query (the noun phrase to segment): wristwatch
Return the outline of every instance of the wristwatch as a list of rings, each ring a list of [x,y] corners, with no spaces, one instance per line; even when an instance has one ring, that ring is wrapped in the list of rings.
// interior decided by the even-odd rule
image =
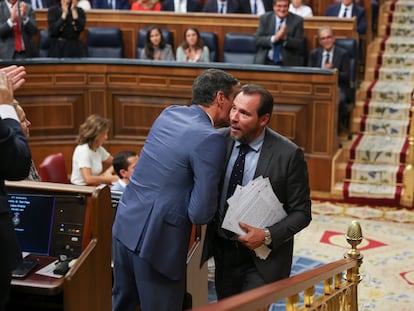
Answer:
[[[265,235],[264,244],[266,245],[270,245],[272,243],[272,239],[270,231],[268,228],[265,228],[264,231]]]

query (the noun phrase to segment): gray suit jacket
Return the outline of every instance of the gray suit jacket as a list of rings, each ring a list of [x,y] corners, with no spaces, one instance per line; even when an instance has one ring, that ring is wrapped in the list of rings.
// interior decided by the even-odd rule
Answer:
[[[281,44],[281,53],[284,65],[289,66],[300,66],[300,56],[301,48],[303,47],[304,37],[303,18],[289,12],[286,18],[287,32],[287,39]],[[259,26],[256,32],[256,42],[257,52],[254,63],[258,64],[265,64],[265,63],[269,50],[273,48],[271,41],[271,36],[275,35],[276,22],[275,13],[273,12],[268,12],[260,16]]]
[[[269,227],[272,238],[272,242],[271,246],[272,251],[266,260],[260,260],[252,250],[251,254],[258,270],[267,283],[273,282],[289,276],[291,269],[293,253],[293,238],[295,234],[307,226],[311,220],[311,207],[310,192],[308,182],[308,175],[307,164],[302,150],[288,139],[268,128],[267,127],[262,148],[257,165],[254,177],[262,176],[270,179],[273,190],[286,211],[288,216],[280,222]],[[202,264],[213,255],[213,244],[216,236],[217,228],[214,222],[208,225],[201,263]],[[229,135],[229,128],[223,132],[227,140],[227,161],[230,156],[234,143],[233,139]]]
[[[0,2],[0,59],[12,59],[15,51],[14,34],[14,29],[9,26],[7,21],[10,17],[10,12],[5,0]],[[29,19],[27,24],[21,23],[22,35],[26,53],[25,56],[28,57],[36,57],[38,54],[34,44],[31,38],[38,32],[34,11],[31,5],[27,3],[27,15]]]

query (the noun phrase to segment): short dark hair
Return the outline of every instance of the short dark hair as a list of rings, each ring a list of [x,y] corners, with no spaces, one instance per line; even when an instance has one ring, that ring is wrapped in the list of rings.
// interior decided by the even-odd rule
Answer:
[[[209,107],[214,100],[216,96],[219,91],[223,91],[226,98],[229,98],[233,91],[233,87],[239,85],[238,81],[235,77],[228,73],[222,70],[218,69],[207,69],[200,74],[195,80],[192,87],[192,103],[195,104],[204,106]]]
[[[133,156],[137,156],[137,154],[135,151],[127,150],[128,151],[123,151],[116,154],[113,159],[112,164],[115,171],[117,175],[121,178],[123,177],[120,174],[120,170],[123,169],[127,170],[130,163],[128,162],[128,158]]]
[[[241,87],[240,93],[251,95],[255,94],[259,94],[260,96],[260,103],[258,107],[257,113],[259,117],[260,117],[268,113],[271,118],[273,112],[274,100],[272,95],[268,90],[261,86],[256,84],[246,84]]]

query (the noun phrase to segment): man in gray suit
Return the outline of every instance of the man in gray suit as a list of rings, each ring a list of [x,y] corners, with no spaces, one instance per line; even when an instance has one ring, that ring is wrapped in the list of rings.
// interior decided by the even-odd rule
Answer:
[[[311,220],[311,205],[307,166],[302,149],[284,137],[267,127],[273,110],[273,96],[261,86],[255,85],[244,85],[241,90],[235,98],[230,114],[230,128],[224,129],[223,134],[227,140],[227,166],[221,188],[221,194],[218,212],[213,222],[208,225],[202,258],[202,265],[209,257],[214,256],[215,264],[215,285],[218,299],[222,299],[290,276],[292,262],[294,235],[308,225]],[[232,236],[221,227],[226,211],[226,199],[231,196],[229,192],[233,171],[239,149],[248,144],[250,151],[246,153],[241,181],[243,186],[253,179],[259,176],[268,177],[274,192],[287,214],[284,219],[265,228],[256,228],[244,223],[239,223],[240,227],[246,234],[238,236]],[[253,250],[263,245],[269,247],[271,251],[266,259],[260,259]]]
[[[259,26],[256,32],[256,40],[257,52],[254,63],[259,64],[263,64],[287,66],[301,66],[301,54],[304,44],[304,37],[303,18],[288,11],[289,7],[289,0],[273,0],[273,12],[268,12],[260,16]]]
[[[214,129],[228,123],[229,112],[239,83],[233,76],[217,69],[210,69],[201,73],[195,80],[193,85],[191,106],[172,106],[165,109],[153,124],[140,155],[139,161],[126,187],[119,203],[113,228],[113,253],[114,263],[113,310],[132,311],[140,304],[141,310],[174,311],[181,311],[184,297],[186,272],[186,261],[192,224],[206,224],[214,217],[217,207],[218,185],[224,165],[225,155],[225,138]]]
[[[5,0],[0,2],[0,59],[19,59],[33,57],[37,56],[37,51],[33,42],[32,37],[38,32],[34,11],[31,5],[23,1],[11,0]]]

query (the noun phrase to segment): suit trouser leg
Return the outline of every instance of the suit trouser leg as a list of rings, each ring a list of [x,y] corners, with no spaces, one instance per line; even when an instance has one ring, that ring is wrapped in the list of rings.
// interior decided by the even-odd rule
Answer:
[[[178,280],[172,280],[153,269],[151,265],[145,260],[139,257],[138,253],[130,251],[118,241],[114,238],[114,278],[113,301],[113,310],[125,311],[136,306],[128,303],[128,300],[136,301],[140,306],[142,311],[150,311],[154,310],[161,311],[181,311],[185,289],[185,278]]]
[[[217,296],[219,300],[266,284],[263,278],[256,267],[252,257],[252,251],[248,249],[240,243],[233,241],[217,238],[215,242],[214,258],[215,260],[215,284]]]

